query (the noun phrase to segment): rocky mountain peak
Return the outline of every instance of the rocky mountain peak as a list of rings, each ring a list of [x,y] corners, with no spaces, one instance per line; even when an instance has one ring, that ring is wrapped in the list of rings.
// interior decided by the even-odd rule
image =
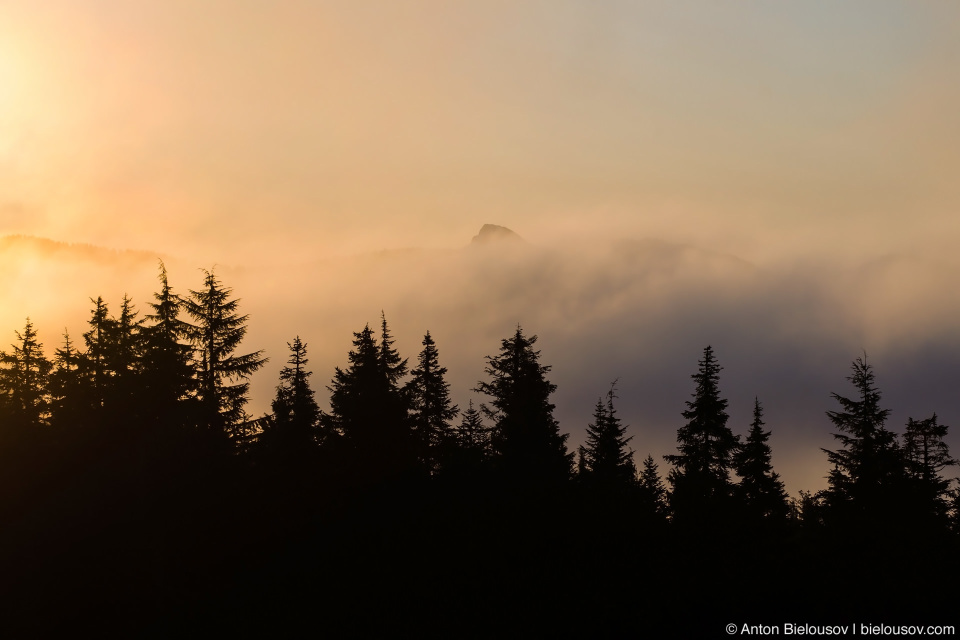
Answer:
[[[523,239],[513,231],[506,227],[493,224],[484,224],[477,235],[472,238],[471,244],[484,244],[504,242],[523,242]]]

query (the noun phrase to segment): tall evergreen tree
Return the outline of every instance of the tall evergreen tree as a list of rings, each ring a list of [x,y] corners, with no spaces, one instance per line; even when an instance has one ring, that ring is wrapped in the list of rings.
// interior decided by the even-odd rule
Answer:
[[[592,423],[588,424],[586,442],[583,448],[583,479],[595,485],[610,488],[616,486],[625,487],[633,484],[636,480],[637,472],[633,459],[633,452],[627,446],[632,437],[626,437],[626,427],[616,413],[613,403],[616,381],[607,393],[605,403],[599,398],[597,402]]]
[[[767,442],[772,432],[763,430],[763,411],[759,400],[755,398],[752,423],[746,440],[734,455],[734,468],[741,479],[737,487],[737,495],[743,503],[749,518],[756,522],[782,522],[786,520],[789,511],[788,498],[783,483],[777,473],[773,471],[771,459],[771,448]]]
[[[49,377],[49,385],[51,397],[51,423],[57,426],[81,426],[89,417],[90,403],[85,394],[85,388],[80,370],[82,355],[75,347],[70,338],[69,333],[65,330],[63,347],[55,350],[52,370]]]
[[[378,345],[368,324],[363,330],[354,334],[353,348],[348,355],[349,367],[345,370],[337,367],[329,389],[331,412],[326,418],[328,431],[341,435],[343,440],[330,443],[336,447],[342,447],[344,462],[361,481],[373,483],[416,467],[416,453],[411,432],[408,425],[406,404],[402,391],[397,385],[399,368],[406,365],[389,346],[385,349]],[[389,333],[384,329],[384,335],[389,339]]]
[[[678,453],[663,457],[675,466],[668,476],[672,486],[671,505],[676,519],[716,519],[725,512],[733,487],[729,476],[739,441],[727,425],[727,400],[720,397],[719,386],[719,373],[722,369],[717,362],[711,346],[706,346],[697,373],[691,376],[696,385],[692,400],[687,401],[687,409],[681,414],[688,422],[677,431]]]
[[[857,523],[870,527],[879,526],[880,519],[890,522],[897,518],[897,508],[904,480],[904,465],[896,435],[884,426],[890,410],[880,408],[881,394],[875,385],[873,369],[863,356],[852,363],[852,374],[846,378],[856,387],[857,396],[851,399],[835,393],[830,394],[841,406],[841,411],[828,411],[827,416],[840,432],[832,435],[842,444],[839,450],[824,450],[832,467],[828,480],[827,504],[830,513],[848,523]]]
[[[639,491],[642,501],[651,513],[658,516],[666,516],[668,509],[668,495],[660,475],[658,466],[649,453],[643,462],[643,468],[639,475]]]
[[[142,370],[142,338],[141,333],[143,322],[128,296],[124,294],[119,317],[111,318],[108,327],[106,348],[103,354],[103,363],[110,380],[109,388],[105,396],[105,406],[109,414],[109,420],[116,424],[129,423],[139,423],[142,395],[140,374]]]
[[[479,473],[487,469],[491,457],[490,442],[490,428],[484,424],[482,415],[474,405],[471,399],[466,410],[462,412],[459,424],[453,429],[444,445],[441,472],[451,472],[462,477],[472,477],[477,478]]]
[[[311,449],[318,444],[320,411],[315,399],[314,392],[309,383],[312,372],[308,370],[307,345],[297,336],[292,344],[287,342],[290,353],[287,363],[280,371],[280,381],[272,404],[273,416],[270,432],[263,435],[273,438],[275,444],[278,448],[292,452]]]
[[[428,330],[422,342],[423,348],[419,355],[417,366],[411,372],[411,379],[405,387],[406,395],[409,404],[410,420],[420,457],[428,469],[436,472],[442,463],[443,451],[451,448],[451,422],[459,413],[458,407],[452,404],[449,394],[449,385],[445,379],[447,368],[439,366],[439,354],[435,343]]]
[[[485,371],[490,380],[479,382],[475,390],[490,397],[490,405],[481,405],[482,412],[494,422],[492,447],[499,464],[507,476],[515,480],[537,483],[550,483],[569,479],[573,455],[566,448],[567,434],[561,434],[552,413],[555,407],[548,399],[557,387],[545,378],[551,367],[539,364],[540,352],[533,349],[537,336],[525,337],[519,325],[513,337],[502,339],[500,353],[496,356],[487,356]]]
[[[462,414],[461,421],[456,430],[456,436],[458,443],[461,448],[477,452],[479,456],[485,458],[489,456],[490,438],[490,429],[484,425],[481,413],[475,408],[471,399],[468,404],[468,408]]]
[[[397,350],[393,348],[394,340],[389,331],[387,322],[385,318],[385,314],[381,312],[381,339],[379,347],[379,361],[389,384],[392,388],[401,389],[401,380],[406,376],[408,369],[408,360],[400,356]]]
[[[190,290],[190,297],[184,301],[184,308],[195,323],[192,334],[196,355],[197,396],[200,404],[203,422],[213,433],[227,435],[242,447],[253,434],[253,427],[244,409],[248,399],[249,383],[245,380],[267,362],[261,351],[245,354],[235,354],[246,333],[248,316],[238,314],[239,299],[231,298],[232,290],[222,284],[213,272],[206,271],[202,290]]]
[[[159,267],[160,291],[154,293],[154,301],[148,304],[153,312],[145,317],[150,324],[142,328],[143,344],[143,412],[147,419],[157,425],[183,426],[190,420],[186,404],[195,387],[194,370],[191,360],[192,346],[184,341],[191,338],[191,326],[179,318],[184,303],[170,286],[165,266],[161,260]]]
[[[83,335],[86,350],[82,353],[79,363],[83,383],[86,390],[84,394],[90,409],[91,417],[97,425],[102,423],[104,402],[111,389],[112,381],[107,368],[107,364],[112,323],[107,305],[101,297],[90,299],[95,305],[88,323],[90,328]]]
[[[948,446],[944,439],[947,435],[948,426],[939,423],[936,412],[931,417],[921,420],[909,418],[903,438],[903,450],[908,478],[910,482],[912,498],[911,502],[918,512],[918,516],[931,525],[944,525],[949,509],[950,489],[951,480],[943,478],[942,473],[948,466],[957,465],[957,461],[950,456]]]
[[[41,343],[31,321],[28,317],[23,332],[15,331],[17,342],[11,345],[13,350],[0,352],[0,405],[5,413],[4,420],[9,426],[20,427],[34,427],[46,424],[49,416],[49,402],[48,379],[53,364],[45,357]]]

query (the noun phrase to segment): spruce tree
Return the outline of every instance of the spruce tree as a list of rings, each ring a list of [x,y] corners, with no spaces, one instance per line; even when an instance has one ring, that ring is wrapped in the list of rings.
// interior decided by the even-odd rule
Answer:
[[[458,406],[452,404],[449,395],[449,385],[445,379],[447,368],[439,366],[439,354],[435,343],[428,330],[422,342],[423,348],[419,355],[417,366],[411,372],[411,379],[405,387],[409,408],[410,421],[419,455],[427,468],[435,473],[442,464],[443,451],[451,449],[451,422],[459,412]]]
[[[658,466],[652,456],[648,454],[643,463],[643,467],[638,480],[641,499],[649,513],[658,516],[666,516],[668,509],[667,492],[660,475]]]
[[[738,446],[738,439],[727,425],[727,400],[720,397],[719,384],[719,372],[723,369],[717,363],[711,346],[707,346],[699,363],[698,372],[691,376],[696,385],[692,400],[687,401],[687,409],[681,414],[688,422],[677,431],[678,453],[663,457],[674,466],[668,478],[672,486],[671,503],[675,518],[679,520],[715,520],[725,513],[733,487],[729,476],[733,463],[733,456]]]
[[[408,362],[406,358],[401,358],[397,350],[393,348],[394,340],[389,332],[388,325],[383,312],[381,312],[381,339],[379,347],[379,361],[385,375],[390,386],[395,389],[401,389],[401,380],[406,376],[408,368]]]
[[[82,335],[86,348],[80,357],[79,366],[91,417],[95,424],[102,424],[105,398],[110,394],[112,380],[107,368],[107,363],[112,323],[107,305],[101,297],[90,299],[95,305],[88,323],[90,328]]]
[[[11,345],[13,350],[0,352],[0,400],[4,414],[5,426],[14,428],[35,427],[47,424],[49,416],[49,403],[48,378],[53,364],[45,357],[41,343],[31,321],[28,317],[23,332],[15,331],[17,342]]]
[[[320,411],[309,383],[312,372],[308,370],[307,345],[297,336],[292,344],[287,342],[290,353],[287,363],[280,371],[280,381],[272,404],[273,416],[270,426],[271,433],[263,434],[272,440],[276,448],[291,452],[311,449],[317,445],[319,432]]]
[[[416,452],[411,432],[408,426],[406,403],[401,390],[397,385],[399,369],[406,364],[389,346],[385,349],[378,345],[368,324],[362,331],[354,333],[353,349],[348,353],[348,369],[336,368],[329,390],[331,411],[325,419],[327,430],[342,437],[330,445],[342,449],[342,461],[361,482],[378,482],[388,477],[410,470],[416,466]],[[389,341],[389,335],[384,326],[384,334]]]
[[[582,450],[583,479],[596,486],[608,488],[630,486],[635,482],[637,473],[632,450],[627,446],[632,437],[626,437],[626,426],[616,414],[613,402],[615,396],[615,381],[607,393],[606,402],[601,399],[597,400],[592,423],[588,424],[586,442]]]
[[[81,426],[89,419],[90,403],[85,394],[86,388],[81,377],[80,366],[82,355],[75,347],[68,333],[65,329],[63,347],[55,350],[52,370],[49,377],[49,386],[51,398],[51,423],[56,426]]]
[[[160,291],[154,293],[154,301],[148,304],[153,312],[145,316],[150,323],[141,329],[143,340],[142,413],[152,424],[168,426],[184,426],[190,421],[188,403],[195,386],[194,370],[191,360],[192,346],[184,341],[191,338],[191,326],[179,318],[184,302],[172,291],[165,266],[161,260],[159,267]]]
[[[118,424],[140,422],[142,388],[140,376],[142,369],[142,338],[141,333],[143,322],[129,297],[124,294],[119,317],[111,318],[108,327],[106,348],[103,353],[103,364],[111,383],[105,397],[105,404],[111,423]]]
[[[827,416],[840,432],[832,434],[842,444],[838,450],[824,450],[832,467],[828,477],[827,506],[831,514],[845,523],[863,525],[869,528],[881,526],[880,520],[890,523],[896,521],[905,474],[903,460],[896,435],[884,426],[890,410],[880,408],[881,394],[875,385],[873,369],[864,356],[852,362],[852,374],[846,378],[856,387],[856,398],[848,398],[835,393],[830,394],[841,406],[841,411],[828,411]]]
[[[454,471],[467,476],[474,475],[487,467],[491,455],[490,444],[490,435],[491,429],[484,424],[482,414],[475,407],[471,398],[466,410],[462,412],[460,422],[453,431],[447,443],[449,447],[444,453],[442,471]]]
[[[253,434],[253,426],[244,409],[249,388],[247,378],[267,362],[261,351],[245,354],[235,354],[246,333],[248,316],[238,314],[239,299],[231,298],[232,290],[222,284],[213,272],[205,271],[204,288],[190,291],[190,297],[184,301],[184,308],[195,323],[191,332],[195,353],[197,392],[202,422],[212,433],[229,437],[243,448]]]
[[[903,450],[912,498],[911,502],[920,518],[928,525],[944,524],[949,509],[950,489],[951,480],[942,477],[942,471],[949,466],[957,465],[957,461],[950,456],[948,446],[944,439],[947,435],[948,426],[939,423],[936,412],[931,417],[921,420],[909,418],[903,438]]]
[[[763,411],[759,400],[755,398],[752,423],[745,442],[734,455],[734,467],[740,479],[736,492],[743,504],[749,519],[754,522],[785,522],[789,510],[787,494],[778,474],[772,470],[771,449],[767,442],[772,432],[763,430]]]
[[[490,434],[490,429],[484,425],[481,413],[475,408],[471,399],[468,404],[468,408],[462,414],[461,421],[456,430],[456,436],[459,446],[464,449],[477,452],[479,456],[485,458],[489,456]]]
[[[497,462],[509,479],[537,484],[561,482],[570,477],[573,454],[568,452],[566,446],[567,434],[560,434],[558,422],[553,417],[554,406],[548,399],[557,387],[545,378],[551,367],[539,364],[540,352],[533,349],[537,336],[525,337],[519,325],[514,335],[501,341],[500,354],[487,357],[485,372],[489,377],[489,381],[481,381],[474,390],[491,397],[490,404],[481,405],[482,412],[493,421],[492,446]]]

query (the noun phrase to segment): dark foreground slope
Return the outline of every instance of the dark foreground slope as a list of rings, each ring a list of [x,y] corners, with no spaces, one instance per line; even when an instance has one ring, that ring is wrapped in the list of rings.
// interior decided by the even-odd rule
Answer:
[[[533,488],[504,485],[494,477],[446,480],[402,477],[367,486],[332,474],[328,467],[257,464],[238,456],[204,455],[202,442],[168,443],[159,454],[155,442],[121,438],[83,444],[63,439],[56,444],[22,441],[4,455],[1,558],[5,628],[33,637],[72,635],[84,629],[108,637],[212,636],[226,634],[457,637],[722,637],[727,624],[955,623],[954,593],[960,562],[956,537],[894,540],[880,530],[864,540],[793,528],[773,532],[717,527],[680,530],[643,512],[628,496],[600,498],[572,485]]]

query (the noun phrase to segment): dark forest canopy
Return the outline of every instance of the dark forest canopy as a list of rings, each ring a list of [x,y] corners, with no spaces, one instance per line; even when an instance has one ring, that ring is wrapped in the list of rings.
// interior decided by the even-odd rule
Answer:
[[[318,569],[329,561],[324,544],[365,554],[378,544],[385,555],[365,570],[385,579],[376,562],[400,571],[433,571],[446,562],[467,563],[478,577],[470,592],[481,602],[494,572],[541,563],[597,536],[624,535],[591,548],[572,573],[587,581],[590,571],[608,571],[630,553],[631,542],[661,545],[665,573],[686,539],[710,540],[696,553],[710,567],[735,550],[744,555],[744,589],[768,562],[794,563],[796,553],[826,567],[836,560],[834,542],[866,537],[874,542],[848,554],[847,561],[868,563],[883,552],[895,575],[911,566],[896,550],[918,544],[943,553],[946,565],[957,562],[960,531],[959,493],[949,475],[956,463],[944,441],[949,429],[936,416],[910,418],[903,435],[890,430],[873,369],[864,356],[852,362],[852,394],[837,392],[824,424],[833,423],[836,448],[824,451],[829,488],[789,499],[774,468],[768,439],[779,425],[766,423],[757,398],[750,425],[729,425],[718,356],[708,345],[692,374],[692,396],[677,416],[677,447],[663,475],[652,455],[635,450],[614,405],[617,396],[631,391],[598,381],[608,391],[598,399],[577,457],[554,415],[556,387],[536,345],[538,338],[520,326],[491,353],[466,409],[453,404],[441,346],[427,330],[413,362],[398,352],[384,313],[376,331],[368,325],[356,332],[345,366],[316,378],[305,341],[293,337],[268,415],[248,414],[249,376],[266,362],[263,352],[242,349],[249,318],[230,289],[210,270],[199,288],[178,296],[160,265],[159,289],[143,315],[127,296],[114,308],[102,298],[92,299],[88,324],[78,340],[65,333],[60,346],[48,351],[29,319],[0,357],[0,463],[4,490],[0,511],[10,546],[26,554],[14,573],[30,574],[31,558],[42,556],[49,537],[77,526],[78,538],[39,575],[57,576],[82,560],[75,556],[107,522],[115,529],[92,555],[110,567],[182,558],[252,586],[264,570],[274,580],[287,552]],[[151,565],[155,586],[168,597],[183,586],[178,569]],[[418,552],[422,564],[400,567],[404,544]],[[685,567],[694,581],[705,577],[705,567]],[[473,555],[483,548],[490,555],[484,569]],[[216,592],[215,581],[204,577],[201,593]],[[240,551],[255,540],[259,546],[252,556]],[[154,606],[127,594],[145,612]],[[333,573],[352,570],[335,562]],[[206,534],[183,537],[193,527]],[[216,596],[222,606],[230,590]]]
[[[538,339],[518,326],[513,336],[503,339],[498,354],[487,356],[486,378],[476,383],[479,411],[462,411],[452,403],[437,344],[428,330],[414,368],[397,352],[384,314],[378,336],[368,326],[356,333],[347,369],[336,368],[328,386],[330,411],[322,412],[311,384],[306,345],[296,336],[269,414],[254,417],[246,411],[250,375],[267,361],[261,352],[241,353],[249,317],[240,313],[240,302],[212,271],[205,271],[203,286],[183,297],[175,293],[161,262],[158,289],[144,316],[126,296],[115,313],[103,298],[91,299],[90,320],[80,342],[66,334],[49,358],[29,318],[8,349],[0,354],[0,410],[6,432],[27,428],[117,428],[133,423],[157,429],[199,429],[222,439],[222,446],[240,454],[277,439],[271,434],[296,431],[302,447],[333,450],[344,460],[357,456],[352,464],[437,475],[466,454],[458,449],[483,446],[474,456],[502,472],[528,478],[606,478],[602,484],[638,480],[638,463],[614,406],[614,386],[597,403],[577,464],[553,415],[556,387],[548,378],[551,368],[532,347]],[[947,518],[953,488],[949,473],[955,464],[944,441],[949,429],[936,418],[910,419],[902,437],[884,426],[889,411],[881,408],[872,368],[860,357],[853,363],[856,398],[833,393],[842,410],[826,411],[841,447],[826,452],[830,488],[820,493],[820,501],[842,511],[850,503],[870,513],[891,501],[878,487],[915,485],[931,496],[929,509]],[[736,435],[727,423],[727,401],[719,392],[721,365],[708,345],[693,377],[695,389],[677,429],[677,453],[666,456],[673,508],[690,499],[697,510],[731,501],[752,503],[750,509],[786,517],[786,496],[773,466],[759,401],[755,402],[753,424]]]

